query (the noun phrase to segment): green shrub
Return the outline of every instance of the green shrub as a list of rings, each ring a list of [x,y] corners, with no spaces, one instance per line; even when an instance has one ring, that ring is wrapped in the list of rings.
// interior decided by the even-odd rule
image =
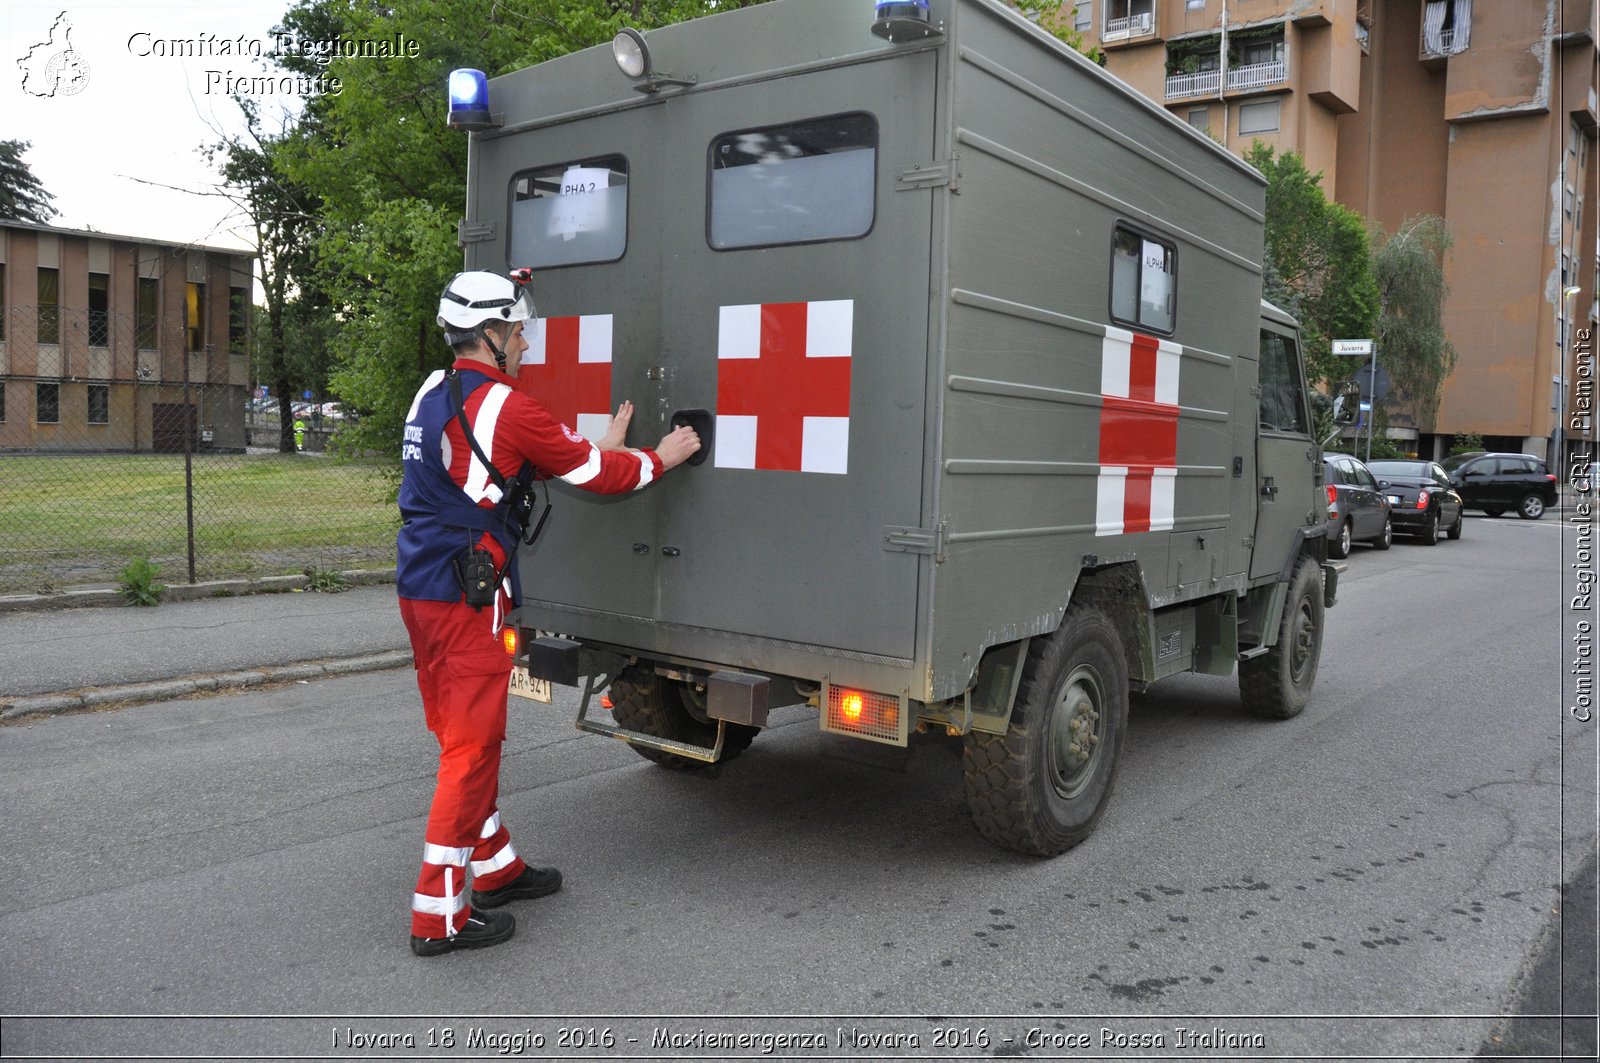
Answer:
[[[165,585],[154,582],[159,569],[147,558],[136,559],[123,568],[120,575],[119,591],[126,603],[132,606],[155,606],[160,604],[161,597],[167,589]]]

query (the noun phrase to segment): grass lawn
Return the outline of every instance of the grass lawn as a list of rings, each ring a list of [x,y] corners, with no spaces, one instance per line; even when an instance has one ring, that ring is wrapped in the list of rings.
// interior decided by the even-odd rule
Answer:
[[[162,582],[185,582],[188,577],[185,475],[182,455],[35,454],[0,457],[0,593],[24,593],[88,582],[111,582],[129,561],[142,555],[158,563]],[[295,573],[308,567],[341,568],[391,564],[398,519],[386,462],[339,460],[318,455],[198,455],[192,460],[196,579]]]

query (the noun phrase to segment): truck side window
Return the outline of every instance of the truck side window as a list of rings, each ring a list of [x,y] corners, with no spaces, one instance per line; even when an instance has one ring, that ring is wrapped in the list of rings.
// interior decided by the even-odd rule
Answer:
[[[854,238],[866,235],[874,224],[878,132],[876,120],[869,114],[853,113],[731,133],[717,137],[709,147],[708,240],[712,249],[725,250]]]
[[[1114,230],[1112,249],[1111,313],[1113,318],[1125,324],[1158,332],[1171,333],[1174,329],[1176,285],[1176,249],[1160,241],[1119,226]]]
[[[1262,331],[1260,345],[1259,383],[1260,387],[1260,426],[1262,430],[1303,434],[1309,434],[1309,418],[1306,410],[1300,364],[1296,344],[1292,339],[1274,332]]]
[[[543,268],[615,261],[622,257],[626,249],[628,193],[628,163],[620,156],[613,155],[555,164],[519,173],[512,178],[510,214],[509,266]]]

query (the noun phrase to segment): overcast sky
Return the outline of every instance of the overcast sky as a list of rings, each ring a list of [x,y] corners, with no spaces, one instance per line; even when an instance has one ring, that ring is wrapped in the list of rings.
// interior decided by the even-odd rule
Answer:
[[[217,54],[222,40],[267,50],[274,45],[269,32],[290,6],[290,1],[130,3],[4,0],[0,14],[0,138],[32,141],[25,159],[54,199],[60,213],[51,224],[169,241],[243,247],[246,231],[225,200],[183,194],[140,182],[204,190],[217,180],[198,154],[200,144],[217,139],[211,129],[238,130],[243,124],[221,78],[265,76],[261,64],[248,56]],[[79,91],[42,97],[24,89],[25,75],[59,51],[59,40],[33,53],[32,62],[23,62],[36,45],[50,41],[52,26],[63,12],[70,25],[70,43],[86,74]],[[283,105],[297,106],[295,97],[262,98],[268,113],[279,114]],[[169,54],[187,49],[213,53],[187,56]],[[28,84],[30,90],[51,84],[41,78]]]

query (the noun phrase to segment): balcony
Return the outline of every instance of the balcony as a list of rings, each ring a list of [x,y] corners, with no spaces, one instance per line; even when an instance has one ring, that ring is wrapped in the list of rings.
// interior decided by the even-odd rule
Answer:
[[[1231,67],[1227,73],[1226,91],[1257,91],[1287,81],[1287,61],[1279,60]],[[1193,97],[1218,95],[1221,88],[1221,73],[1218,69],[1171,76],[1166,79],[1165,99],[1169,100]]]
[[[1107,19],[1101,38],[1102,43],[1111,43],[1130,39],[1136,37],[1154,34],[1154,15],[1151,10],[1123,17]]]

